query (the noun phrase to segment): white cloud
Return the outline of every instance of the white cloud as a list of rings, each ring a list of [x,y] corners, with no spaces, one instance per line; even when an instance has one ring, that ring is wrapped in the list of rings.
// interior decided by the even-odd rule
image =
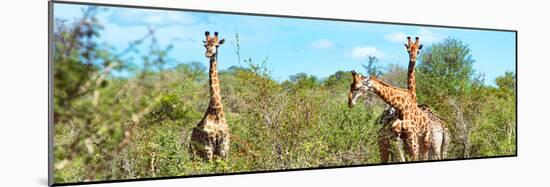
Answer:
[[[395,33],[391,33],[384,36],[385,39],[392,42],[401,42],[405,41],[407,36],[402,32],[393,32]]]
[[[310,42],[310,47],[316,49],[328,49],[333,47],[334,45],[330,40],[324,39],[320,39],[315,41],[311,43]]]
[[[202,22],[207,22],[206,17],[202,18],[194,16],[184,13],[180,12],[166,11],[150,10],[136,9],[125,9],[115,11],[108,17],[109,21],[120,26],[143,25],[157,26],[157,27],[177,25],[188,25],[197,23]]]
[[[418,31],[418,35],[423,42],[426,43],[433,43],[438,42],[444,39],[445,37],[439,34],[437,34],[428,29],[422,29]]]
[[[365,59],[369,56],[373,56],[376,57],[380,59],[380,58],[384,57],[384,53],[378,49],[374,47],[370,46],[357,46],[353,48],[350,54],[351,57],[357,59]]]
[[[403,43],[406,41],[406,37],[409,36],[413,37],[413,38],[417,36],[420,37],[421,42],[425,44],[429,44],[441,41],[446,37],[442,35],[437,33],[435,33],[429,29],[424,28],[419,30],[415,33],[411,34],[408,35],[402,32],[396,32],[390,33],[384,36],[384,39],[391,42]]]

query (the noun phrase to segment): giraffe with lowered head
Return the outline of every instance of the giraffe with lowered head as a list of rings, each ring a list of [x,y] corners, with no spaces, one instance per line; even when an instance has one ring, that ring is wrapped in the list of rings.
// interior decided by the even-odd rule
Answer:
[[[203,118],[193,130],[191,136],[190,151],[193,158],[197,156],[205,160],[211,161],[215,156],[219,158],[225,159],[228,155],[230,144],[230,134],[228,125],[224,115],[222,102],[221,99],[220,85],[217,68],[218,47],[224,43],[224,39],[219,40],[217,31],[212,38],[209,32],[205,32],[206,38],[204,42],[204,46],[206,50],[205,56],[210,59],[209,78],[209,88],[210,100],[205,114]]]
[[[352,70],[353,81],[350,88],[348,104],[350,108],[354,106],[358,98],[369,91],[374,93],[401,114],[401,123],[395,123],[402,128],[395,128],[405,141],[407,152],[410,156],[412,160],[418,160],[419,156],[423,160],[428,159],[429,148],[431,147],[432,137],[430,128],[432,124],[428,115],[417,106],[416,102],[413,102],[412,95],[408,90],[392,86],[372,76],[365,77]]]
[[[386,164],[388,161],[397,162],[395,161],[404,162],[405,158],[401,151],[401,144],[400,129],[392,128],[400,125],[402,121],[401,116],[394,107],[387,107],[379,118],[378,123],[382,125],[382,127],[379,131],[379,140],[378,140],[381,162]],[[436,115],[428,105],[425,104],[421,104],[417,106],[427,114],[430,119],[431,127],[431,145],[429,149],[429,159],[445,159],[450,140],[450,136],[447,124]],[[391,142],[397,142],[397,147]]]

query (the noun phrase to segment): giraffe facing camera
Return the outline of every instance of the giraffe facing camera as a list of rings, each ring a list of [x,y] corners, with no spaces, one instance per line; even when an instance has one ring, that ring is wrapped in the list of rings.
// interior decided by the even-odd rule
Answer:
[[[212,57],[216,58],[217,52],[218,47],[224,43],[225,41],[225,39],[219,39],[218,34],[219,36],[218,32],[214,32],[214,37],[211,37],[210,32],[206,31],[205,34],[205,39],[203,42],[206,49],[205,56],[208,58],[212,58]]]
[[[209,86],[210,100],[205,115],[193,130],[191,136],[191,142],[189,146],[189,150],[193,158],[197,156],[209,161],[213,160],[215,156],[223,159],[227,158],[230,145],[230,134],[229,129],[223,110],[220,85],[217,67],[217,50],[220,45],[224,43],[224,39],[219,40],[218,36],[218,32],[215,32],[214,37],[210,37],[210,32],[206,31],[204,45],[206,49],[206,57],[210,59],[209,78]]]

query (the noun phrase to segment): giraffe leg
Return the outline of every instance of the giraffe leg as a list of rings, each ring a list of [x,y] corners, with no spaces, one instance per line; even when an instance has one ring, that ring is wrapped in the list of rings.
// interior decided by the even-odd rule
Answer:
[[[446,157],[448,146],[449,146],[450,136],[447,128],[443,128],[443,136],[441,150],[441,159],[445,159]]]
[[[430,159],[434,159],[438,160],[441,159],[441,150],[443,141],[443,137],[444,135],[442,129],[439,128],[441,127],[435,126],[431,128],[433,129],[432,136],[430,152]]]
[[[378,143],[380,155],[381,163],[388,163],[389,159],[389,140],[387,136],[387,133],[386,128],[382,128],[379,132],[379,138]]]
[[[403,131],[402,131],[405,136],[404,140],[406,145],[406,150],[410,157],[412,161],[418,161],[419,151],[418,137],[410,121],[404,119],[403,122]]]
[[[403,162],[405,161],[404,156],[401,149],[402,149],[401,141],[402,127],[402,121],[398,119],[393,122],[390,128],[389,137],[390,139],[391,137],[391,155],[394,162]]]
[[[195,127],[192,132],[191,136],[191,140],[189,144],[189,150],[191,157],[193,161],[197,159],[197,157],[204,159],[206,159],[207,151],[208,137],[207,133],[202,129]]]
[[[219,155],[217,155],[223,159],[226,159],[228,155],[230,146],[230,136],[228,132],[226,131],[225,130],[222,134],[222,136],[218,139],[219,151]]]
[[[429,149],[431,148],[431,144],[430,140],[431,138],[429,134],[425,134],[424,136],[420,138],[419,145],[420,145],[419,148],[420,159],[423,160],[428,160],[429,156]]]
[[[397,153],[399,157],[399,162],[405,162],[406,160],[405,161],[405,156],[403,152],[404,152],[403,149],[403,140],[399,137],[396,138],[397,144]]]
[[[397,137],[392,136],[390,140],[390,153],[391,161],[394,162],[404,162],[402,161],[405,160],[400,157],[403,156],[400,149],[401,148],[399,143],[400,139]]]
[[[435,146],[430,150],[432,150],[432,154],[431,152],[432,157],[430,157],[430,159],[435,160],[440,160],[441,158],[441,152],[439,150],[441,146]]]
[[[428,160],[429,156],[429,151],[428,147],[430,147],[424,144],[426,143],[420,142],[419,149],[419,160]]]
[[[207,142],[204,147],[205,152],[203,153],[205,154],[204,156],[205,160],[212,161],[214,153],[214,146],[215,138],[212,136],[208,136]]]
[[[417,137],[416,139],[415,135],[411,135],[411,136],[406,138],[405,140],[407,153],[408,153],[412,161],[417,161],[418,159],[419,147]]]

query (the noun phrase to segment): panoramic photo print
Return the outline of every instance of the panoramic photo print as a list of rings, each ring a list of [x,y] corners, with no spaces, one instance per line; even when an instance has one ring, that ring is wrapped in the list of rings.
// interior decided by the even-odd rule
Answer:
[[[336,167],[515,156],[517,148],[516,32],[512,31],[354,21],[327,20],[182,10],[171,10],[102,6],[54,2],[51,19],[51,90],[53,150],[51,154],[54,184],[178,177]]]

